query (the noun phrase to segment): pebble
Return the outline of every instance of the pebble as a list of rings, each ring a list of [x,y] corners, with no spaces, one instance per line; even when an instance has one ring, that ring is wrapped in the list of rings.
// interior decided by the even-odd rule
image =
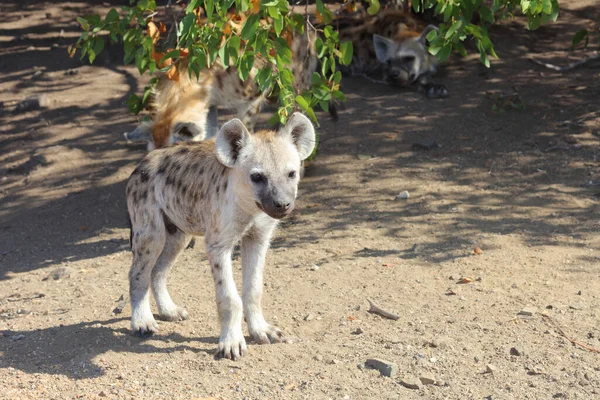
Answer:
[[[314,314],[310,313],[308,314],[304,317],[305,322],[306,321],[310,321],[314,320],[315,316]]]
[[[523,348],[519,347],[511,347],[510,350],[510,355],[519,356],[520,356],[524,355],[524,351]]]
[[[431,385],[435,383],[436,381],[433,375],[428,373],[426,374],[422,374],[419,378],[419,379],[423,385]]]
[[[356,331],[351,332],[351,334],[355,335],[359,335],[364,333],[363,329],[360,328],[360,327],[355,330]]]
[[[400,384],[405,387],[409,389],[420,389],[421,387],[421,382],[420,380],[413,377],[405,376],[400,380]]]
[[[396,198],[396,200],[404,200],[409,199],[410,196],[408,191],[402,191]]]
[[[527,316],[533,316],[537,311],[537,309],[538,308],[529,306],[524,308],[518,313],[518,315]]]
[[[571,309],[578,310],[583,310],[585,308],[583,304],[579,303],[574,303],[569,306]]]
[[[536,365],[528,371],[528,374],[531,375],[541,375],[545,373],[544,369],[539,365]]]
[[[309,269],[309,270],[313,271],[317,271],[321,268],[320,267],[316,265],[312,265]]]
[[[367,367],[375,369],[379,371],[383,376],[392,377],[392,378],[396,376],[398,372],[398,366],[394,363],[386,360],[378,359],[368,359],[365,363]]]
[[[314,359],[317,361],[323,361],[323,356],[321,355],[317,355],[313,357],[315,358]]]
[[[16,105],[14,112],[16,113],[20,113],[39,109],[43,107],[46,107],[49,103],[47,96],[43,95],[39,95],[41,96],[36,96],[27,98]]]
[[[486,367],[486,373],[494,374],[497,370],[497,369],[494,365],[490,364],[489,363]]]

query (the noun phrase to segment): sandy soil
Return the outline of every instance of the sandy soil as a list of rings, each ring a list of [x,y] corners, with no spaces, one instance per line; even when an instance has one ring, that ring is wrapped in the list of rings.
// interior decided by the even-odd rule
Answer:
[[[300,343],[249,347],[249,354],[238,362],[212,359],[219,333],[212,281],[202,245],[186,251],[174,268],[170,288],[175,300],[188,308],[192,318],[180,323],[160,323],[161,333],[145,341],[129,333],[129,305],[120,313],[113,312],[126,292],[129,257],[124,182],[146,150],[143,145],[126,144],[121,133],[136,126],[123,103],[131,92],[144,87],[135,70],[105,57],[91,67],[67,57],[66,48],[78,34],[74,16],[107,8],[107,3],[10,1],[0,4],[0,192],[0,399],[122,398],[317,399],[600,399],[600,283],[600,145],[600,72],[597,62],[562,75],[531,63],[527,57],[537,57],[559,64],[586,56],[585,50],[570,51],[570,38],[580,28],[597,29],[600,7],[595,0],[565,1],[559,22],[529,33],[520,20],[506,22],[492,30],[499,58],[488,71],[473,57],[451,59],[439,81],[448,86],[450,99],[430,102],[416,92],[399,90],[356,79],[343,83],[349,100],[336,125],[322,115],[320,153],[301,184],[299,205],[293,217],[283,223],[267,259],[264,305],[266,316]],[[399,374],[391,378],[363,366],[370,357],[396,363]],[[45,94],[43,109],[14,114],[14,105],[26,97]],[[399,316],[397,322],[368,313],[368,297]],[[516,89],[526,109],[516,110],[496,98]],[[413,389],[403,386],[420,378],[436,381]],[[442,147],[424,151],[413,145],[430,141]],[[53,280],[57,268],[70,277]],[[395,199],[405,189],[411,198]],[[239,259],[234,263],[239,283]]]

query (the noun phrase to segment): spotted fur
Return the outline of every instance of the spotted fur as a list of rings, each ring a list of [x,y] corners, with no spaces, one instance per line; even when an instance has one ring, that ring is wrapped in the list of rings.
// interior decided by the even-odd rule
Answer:
[[[281,331],[267,323],[263,316],[261,306],[263,266],[270,239],[279,219],[284,218],[293,210],[298,187],[300,163],[312,153],[315,140],[314,128],[308,118],[298,113],[291,116],[287,124],[277,132],[261,131],[251,134],[240,120],[234,119],[223,126],[214,139],[197,142],[184,142],[150,152],[133,171],[126,188],[127,204],[132,227],[131,236],[133,259],[129,276],[132,311],[131,326],[134,332],[144,335],[156,332],[158,327],[150,308],[150,286],[157,304],[159,318],[170,321],[188,319],[188,312],[174,303],[167,290],[167,276],[169,269],[193,236],[203,235],[215,285],[221,329],[217,355],[235,360],[246,351],[246,343],[242,331],[242,315],[246,318],[250,335],[259,343],[268,343],[282,340]],[[231,259],[234,246],[241,242],[243,283],[242,298],[238,294],[233,277]]]

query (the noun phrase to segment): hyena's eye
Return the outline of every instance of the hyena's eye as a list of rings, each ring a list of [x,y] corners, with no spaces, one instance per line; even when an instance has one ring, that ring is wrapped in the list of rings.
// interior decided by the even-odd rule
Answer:
[[[290,171],[288,175],[288,177],[292,179],[296,177],[296,171]]]
[[[259,173],[252,173],[250,177],[252,182],[257,183],[262,183],[266,181],[266,177],[263,174]]]

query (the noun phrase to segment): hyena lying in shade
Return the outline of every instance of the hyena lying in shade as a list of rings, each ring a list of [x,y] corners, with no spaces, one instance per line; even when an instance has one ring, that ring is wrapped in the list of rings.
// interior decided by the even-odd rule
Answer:
[[[352,76],[362,76],[375,82],[401,86],[407,86],[417,84],[429,98],[444,98],[448,96],[448,91],[444,85],[433,83],[432,78],[438,70],[438,59],[428,52],[426,35],[432,31],[440,31],[435,25],[425,25],[413,15],[401,10],[387,9],[373,16],[367,15],[365,11],[338,17],[337,21],[341,40],[352,40],[354,50],[352,63],[349,67],[339,66],[343,73]]]
[[[250,336],[260,344],[281,341],[282,331],[264,321],[261,306],[263,268],[271,237],[279,219],[289,215],[293,209],[298,187],[300,163],[312,153],[316,136],[312,123],[303,114],[295,113],[278,132],[265,130],[250,134],[242,122],[235,118],[224,125],[213,140],[198,142],[184,142],[151,152],[140,163],[130,177],[127,186],[127,203],[132,226],[131,234],[133,261],[129,276],[132,311],[131,327],[134,332],[143,335],[157,331],[158,327],[151,311],[149,291],[151,286],[157,305],[159,318],[169,321],[183,320],[188,317],[187,312],[172,301],[167,289],[168,270],[193,236],[203,235],[215,285],[217,305],[221,328],[217,356],[236,360],[246,352],[246,343],[242,331],[242,317],[245,316]],[[238,295],[233,277],[231,256],[234,246],[241,241],[243,283],[242,298]]]

